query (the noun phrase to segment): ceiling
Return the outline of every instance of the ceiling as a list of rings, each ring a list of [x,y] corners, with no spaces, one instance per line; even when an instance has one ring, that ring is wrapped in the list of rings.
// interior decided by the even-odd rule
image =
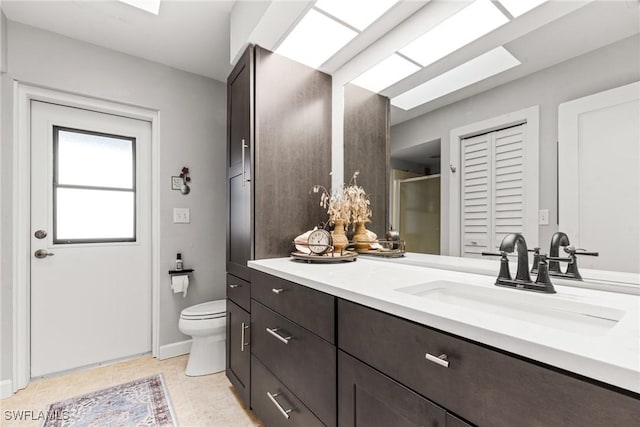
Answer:
[[[229,16],[235,1],[161,1],[158,17],[149,13],[117,1],[80,1],[76,0],[50,1],[2,0],[2,9],[8,19],[128,54],[164,64],[172,67],[225,82],[231,69],[229,49],[230,31]]]
[[[640,32],[640,8],[637,0],[617,0],[619,1],[565,2],[544,4],[529,15],[522,16],[409,77],[386,89],[380,93],[391,98],[414,86],[466,61],[491,48],[501,44],[523,64],[407,111],[392,106],[392,124],[397,124],[525,76],[631,36]],[[569,13],[558,17],[553,9],[556,6],[568,5],[578,7]],[[524,19],[534,20],[536,11],[541,13],[547,11],[551,12],[543,19],[535,19],[536,23],[525,31],[521,31],[527,24]]]
[[[255,43],[273,50],[312,4],[313,0],[295,0],[297,5],[281,0],[262,0],[261,14],[269,8],[273,19],[252,19],[252,15],[242,15],[240,9],[251,8],[255,1],[237,0],[244,7],[234,9],[235,22],[231,12],[236,1],[206,0],[162,0],[158,17],[117,1],[70,0],[46,1],[2,0],[2,8],[8,19],[215,79],[225,81],[230,69],[230,21],[244,25],[247,38],[240,41]],[[576,0],[572,1],[549,1],[383,90],[381,94],[392,98],[501,44],[521,61],[521,65],[406,111],[392,106],[392,124],[397,124],[619,40],[640,32],[638,0],[599,1]],[[331,74],[335,82],[346,83],[398,50],[471,0],[405,0],[398,3],[319,68]]]

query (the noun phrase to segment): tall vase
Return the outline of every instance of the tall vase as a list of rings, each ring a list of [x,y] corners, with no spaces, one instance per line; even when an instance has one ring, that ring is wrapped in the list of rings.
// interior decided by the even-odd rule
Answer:
[[[353,237],[355,244],[355,248],[357,251],[370,249],[369,237],[368,237],[366,228],[365,226],[365,222],[361,221],[356,223],[355,233]]]
[[[336,219],[335,222],[334,229],[331,234],[332,234],[333,245],[334,247],[334,252],[342,253],[349,243],[345,233],[345,225],[343,220]]]

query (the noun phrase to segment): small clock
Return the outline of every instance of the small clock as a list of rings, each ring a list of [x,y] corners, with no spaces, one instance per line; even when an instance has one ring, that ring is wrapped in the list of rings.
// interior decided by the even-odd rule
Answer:
[[[332,245],[332,239],[331,235],[327,230],[318,228],[312,231],[308,238],[308,246],[311,252],[315,254],[322,254],[326,252]]]

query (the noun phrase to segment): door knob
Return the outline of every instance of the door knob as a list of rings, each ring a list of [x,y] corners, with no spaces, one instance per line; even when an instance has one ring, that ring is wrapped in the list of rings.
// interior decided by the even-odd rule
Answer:
[[[34,255],[36,258],[40,259],[47,258],[45,257],[56,255],[53,253],[47,252],[47,250],[43,249],[39,249],[35,251]]]
[[[47,232],[44,230],[37,230],[34,234],[34,236],[38,239],[43,239],[47,237]]]

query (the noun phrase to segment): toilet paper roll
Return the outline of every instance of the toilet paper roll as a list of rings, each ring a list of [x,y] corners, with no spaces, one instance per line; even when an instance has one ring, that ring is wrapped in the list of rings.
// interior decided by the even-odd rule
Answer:
[[[171,288],[174,293],[178,293],[183,292],[183,298],[186,297],[189,284],[189,276],[185,274],[186,275],[175,275],[171,276]]]

